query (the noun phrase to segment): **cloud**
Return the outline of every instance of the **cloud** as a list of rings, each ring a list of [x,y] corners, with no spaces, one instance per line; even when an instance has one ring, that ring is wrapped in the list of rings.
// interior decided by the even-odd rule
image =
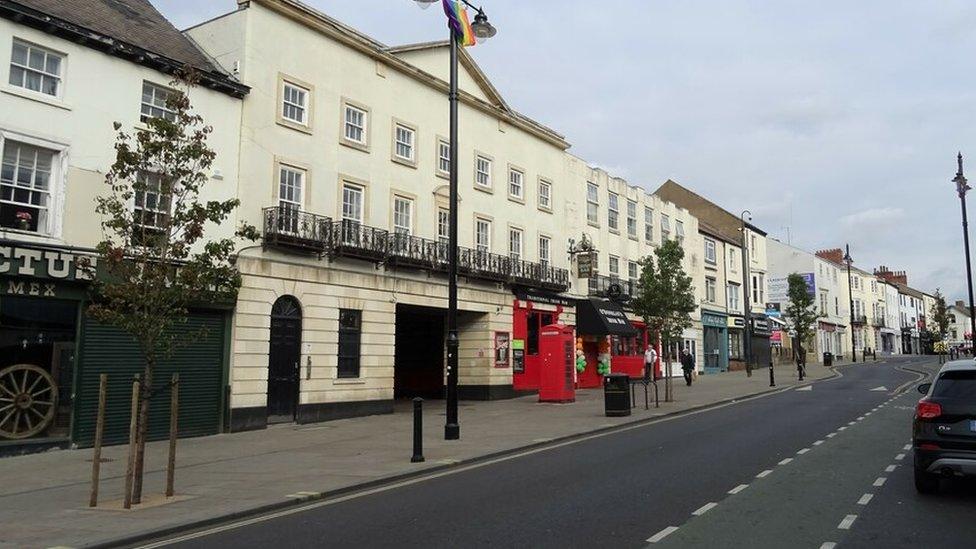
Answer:
[[[888,225],[902,222],[906,216],[905,210],[899,207],[885,207],[881,208],[872,208],[846,215],[840,218],[840,222],[847,227],[856,228],[876,228],[881,225]]]

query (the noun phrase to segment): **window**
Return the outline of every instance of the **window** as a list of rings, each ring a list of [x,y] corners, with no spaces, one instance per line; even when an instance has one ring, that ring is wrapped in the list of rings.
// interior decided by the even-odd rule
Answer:
[[[511,228],[509,230],[509,255],[512,259],[519,260],[522,256],[523,232],[521,229]]]
[[[750,242],[749,248],[750,258],[755,260],[757,256],[757,239],[755,235],[750,234],[750,238],[749,242]]]
[[[729,330],[729,359],[741,360],[742,354],[742,331],[737,331]]]
[[[159,117],[171,121],[175,121],[175,114],[167,105],[169,98],[175,91],[154,84],[149,82],[144,82],[143,87],[141,105],[140,121],[144,123],[151,118]]]
[[[293,122],[304,126],[308,126],[308,108],[309,90],[288,82],[283,82],[282,95],[282,118],[287,121]]]
[[[598,187],[595,183],[587,182],[587,222],[595,225],[599,223],[598,214],[599,209],[598,192]]]
[[[538,207],[548,210],[551,209],[551,196],[552,186],[550,182],[540,179],[538,187]]]
[[[489,252],[491,245],[491,221],[483,218],[478,218],[475,225],[476,239],[476,249],[480,252]]]
[[[628,265],[628,276],[632,284],[636,285],[639,279],[640,274],[639,273],[638,263],[629,260]]]
[[[510,168],[509,173],[509,196],[521,200],[523,199],[523,184],[524,176],[523,172],[517,169]]]
[[[548,267],[551,255],[551,239],[547,236],[539,236],[539,261],[543,267]]]
[[[716,244],[714,240],[708,239],[706,238],[704,241],[704,257],[706,262],[712,264],[716,264]]]
[[[827,300],[828,296],[826,292],[820,292],[820,313],[826,315],[827,313]]]
[[[635,201],[628,200],[627,205],[627,226],[628,236],[634,239],[638,239],[637,226],[637,202]]]
[[[644,213],[645,223],[645,227],[644,238],[647,243],[651,243],[653,239],[653,208],[645,207]]]
[[[712,303],[716,303],[716,279],[711,277],[706,277],[705,282],[705,297],[707,302]]]
[[[683,222],[679,220],[675,220],[675,230],[676,240],[679,245],[683,245],[685,235]]]
[[[449,209],[439,208],[437,215],[437,233],[438,241],[442,244],[449,244]]]
[[[397,123],[394,126],[394,155],[395,159],[404,160],[408,162],[414,162],[415,154],[414,142],[415,138],[415,130],[403,124]]]
[[[39,233],[50,233],[50,218],[53,199],[52,182],[57,180],[54,174],[58,152],[15,141],[11,139],[6,139],[3,146],[2,167],[0,171],[0,226]]]
[[[478,155],[475,162],[476,166],[475,181],[478,186],[485,188],[491,188],[492,184],[492,179],[491,175],[492,171],[492,160],[484,156]]]
[[[345,105],[344,122],[344,137],[348,140],[361,145],[366,145],[367,141],[367,111],[348,104]]]
[[[340,309],[339,316],[338,359],[337,378],[360,378],[361,340],[361,323],[362,311],[346,309]]]
[[[553,313],[546,313],[530,312],[527,318],[527,335],[525,344],[527,355],[537,356],[539,352],[539,334],[542,327],[547,326],[553,323]]]
[[[299,218],[298,213],[302,206],[303,202],[304,181],[306,172],[297,168],[285,166],[280,166],[279,171],[278,199],[279,203],[279,224],[281,229],[293,233],[298,232]]]
[[[412,215],[413,201],[407,197],[395,196],[394,201],[393,222],[394,234],[407,235],[411,234],[412,222]]]
[[[837,297],[835,297],[835,315],[839,315],[839,298]]]
[[[737,272],[736,257],[736,250],[729,248],[728,253],[728,267],[731,272]]]
[[[137,185],[135,190],[133,212],[133,244],[146,246],[151,245],[153,240],[164,235],[168,228],[168,223],[171,211],[172,194],[164,183],[163,178],[160,174],[148,172],[140,172],[137,176]]]
[[[611,255],[609,258],[609,271],[611,276],[615,277],[619,276],[619,258]]]
[[[852,279],[852,283],[853,289],[857,290],[860,289],[860,281],[859,277],[855,276]]]
[[[761,305],[765,304],[764,297],[765,299],[764,290],[764,274],[759,272],[758,277],[758,281],[759,299],[757,303]]]
[[[661,238],[662,242],[668,240],[670,237],[670,220],[667,215],[661,214]]]
[[[752,275],[752,288],[751,286],[752,293],[752,303],[754,304],[759,303],[759,279],[757,275]]]
[[[618,205],[619,197],[617,193],[610,192],[608,196],[608,227],[612,230],[618,230],[619,203]]]
[[[59,97],[61,92],[61,72],[65,56],[19,40],[14,40],[10,65],[9,84],[18,87],[55,97]]]
[[[440,174],[447,175],[450,173],[450,142],[439,138],[438,143],[437,170]]]
[[[731,311],[735,311],[739,309],[739,284],[729,283],[727,285],[727,295],[728,307]]]
[[[364,189],[360,186],[344,182],[342,196],[342,219],[345,221],[350,221],[359,223],[363,222],[363,199]]]

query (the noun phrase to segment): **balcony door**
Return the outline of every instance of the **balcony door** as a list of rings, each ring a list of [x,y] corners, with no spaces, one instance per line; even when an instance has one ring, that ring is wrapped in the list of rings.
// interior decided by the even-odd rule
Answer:
[[[279,176],[279,229],[284,232],[292,234],[298,234],[300,230],[300,213],[304,196],[305,171],[293,167],[281,166]]]
[[[299,397],[302,324],[302,316],[299,302],[292,296],[283,296],[276,301],[272,307],[271,320],[268,383],[267,396],[267,411],[269,423],[294,421],[296,414]]]

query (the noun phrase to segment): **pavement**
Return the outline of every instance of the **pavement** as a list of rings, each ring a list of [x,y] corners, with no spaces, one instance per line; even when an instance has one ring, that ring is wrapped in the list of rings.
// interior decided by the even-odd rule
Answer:
[[[772,392],[792,392],[798,384],[794,369],[777,367],[777,388],[770,389],[766,369],[749,378],[741,371],[699,377],[692,388],[675,379],[676,402],[662,403],[660,408],[638,406],[631,417],[605,418],[601,390],[580,391],[574,404],[539,404],[534,397],[488,402],[461,402],[461,441],[442,441],[443,401],[430,401],[424,412],[426,462],[412,465],[412,415],[407,401],[397,406],[397,413],[306,425],[278,425],[265,430],[180,440],[178,449],[177,498],[161,497],[165,476],[166,442],[148,445],[144,504],[127,511],[121,508],[126,446],[103,448],[99,508],[88,508],[92,450],[61,450],[0,460],[0,547],[55,547],[111,546],[267,512],[290,512],[310,501],[333,502],[337,496],[371,489],[384,490],[391,482],[425,482],[425,475],[452,475],[495,459],[511,459],[519,451],[538,452],[544,479],[548,460],[565,444],[570,460],[562,462],[572,471],[568,485],[517,482],[502,498],[474,515],[509,516],[524,504],[515,505],[514,496],[542,504],[556,493],[569,490],[579,503],[589,498],[589,489],[608,479],[588,474],[595,463],[576,462],[575,456],[580,447],[589,447],[591,456],[611,469],[620,458],[628,459],[628,467],[616,483],[657,469],[657,465],[638,455],[608,456],[603,442],[588,441],[585,437],[617,432],[628,440],[639,427],[663,418],[744,400]],[[679,446],[644,440],[672,459],[683,459]],[[834,372],[819,365],[808,366],[808,382],[834,377]],[[388,545],[397,541],[405,525],[389,523],[384,531]],[[713,468],[706,463],[686,470],[689,478]],[[726,451],[716,440],[711,455],[720,463]],[[680,472],[671,478],[652,477],[672,486],[685,478]],[[660,486],[649,482],[645,493],[649,498],[660,492]],[[579,519],[588,524],[598,516],[581,511]],[[345,540],[354,545],[356,529],[347,529]],[[536,524],[550,513],[521,518]],[[592,505],[615,507],[613,498]],[[493,485],[493,478],[480,479],[483,486]],[[436,499],[450,508],[450,497]],[[518,531],[499,525],[510,536]],[[389,510],[389,518],[401,516],[396,510]],[[433,519],[425,528],[435,527],[439,522]],[[772,422],[785,419],[774,414]]]
[[[843,376],[766,395],[618,428],[361,491],[210,528],[182,532],[141,545],[146,548],[173,546],[182,548],[278,546],[291,547],[642,547],[652,545],[676,547],[857,547],[972,546],[971,523],[921,544],[905,543],[904,531],[930,519],[906,508],[900,521],[887,520],[890,510],[880,508],[871,531],[858,532],[868,521],[863,518],[866,494],[881,501],[904,467],[914,394],[906,391],[935,366],[925,356],[840,367]],[[957,517],[972,517],[971,499],[949,500]],[[887,536],[886,541],[861,543],[854,535]]]

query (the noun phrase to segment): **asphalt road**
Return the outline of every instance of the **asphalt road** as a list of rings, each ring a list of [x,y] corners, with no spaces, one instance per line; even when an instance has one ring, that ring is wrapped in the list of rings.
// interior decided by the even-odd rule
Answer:
[[[306,510],[247,521],[160,542],[177,547],[640,547],[650,544],[679,547],[822,547],[824,542],[853,547],[973,547],[976,531],[976,496],[970,486],[953,487],[945,498],[916,497],[911,480],[911,453],[903,448],[910,440],[910,420],[916,393],[893,396],[891,390],[918,377],[898,367],[922,369],[927,359],[916,357],[842,368],[843,377],[813,384],[811,390],[792,390],[552,448],[310,506]]]

